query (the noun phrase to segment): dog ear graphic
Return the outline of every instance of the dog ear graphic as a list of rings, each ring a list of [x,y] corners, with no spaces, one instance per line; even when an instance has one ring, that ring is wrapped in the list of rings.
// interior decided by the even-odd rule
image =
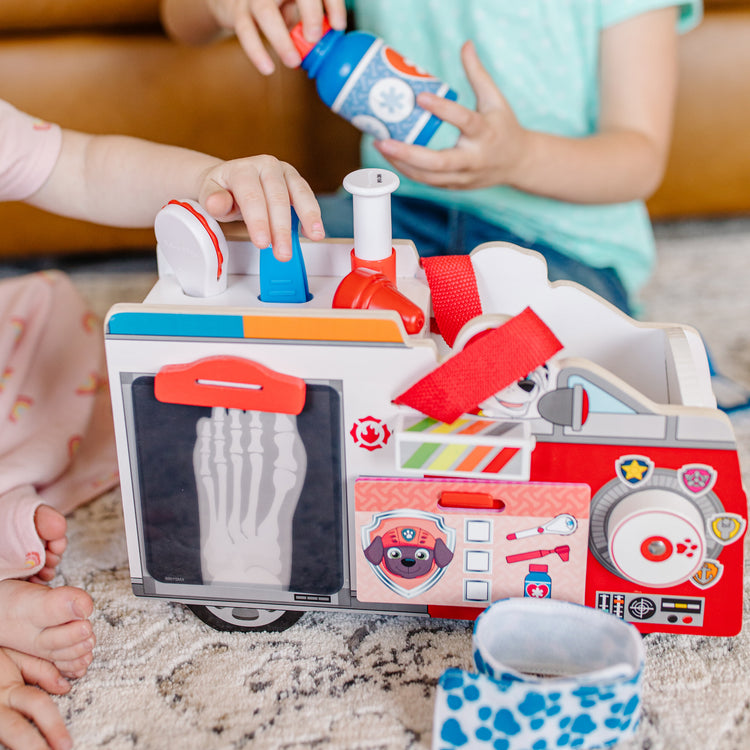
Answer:
[[[438,538],[436,541],[434,551],[434,562],[438,567],[443,568],[447,566],[452,561],[454,554],[448,547],[442,539]]]
[[[372,564],[376,565],[380,564],[383,558],[384,548],[383,541],[381,536],[376,536],[368,547],[364,551],[365,558]]]

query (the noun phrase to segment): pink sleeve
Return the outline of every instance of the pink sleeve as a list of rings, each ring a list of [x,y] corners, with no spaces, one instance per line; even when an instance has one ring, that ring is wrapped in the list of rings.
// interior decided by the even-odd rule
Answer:
[[[0,99],[0,200],[5,201],[26,199],[40,188],[51,173],[60,151],[62,135],[59,126],[44,122],[19,111],[6,102]]]
[[[45,559],[45,548],[36,531],[34,517],[36,509],[42,502],[32,486],[20,486],[0,496],[0,537],[3,541],[0,545],[0,581],[10,578],[26,578],[36,573],[43,567]]]

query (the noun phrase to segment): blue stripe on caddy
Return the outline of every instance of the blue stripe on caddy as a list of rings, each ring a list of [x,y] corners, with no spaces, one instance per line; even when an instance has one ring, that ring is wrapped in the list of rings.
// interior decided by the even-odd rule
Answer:
[[[220,315],[168,313],[122,312],[113,314],[108,321],[108,334],[119,335],[189,337],[216,338],[244,338],[243,317],[238,315]]]

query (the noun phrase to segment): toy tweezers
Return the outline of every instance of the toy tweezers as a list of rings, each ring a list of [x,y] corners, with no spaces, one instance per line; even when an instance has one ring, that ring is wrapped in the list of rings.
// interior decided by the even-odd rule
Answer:
[[[292,224],[292,257],[287,261],[279,261],[273,254],[272,245],[260,250],[260,302],[283,303],[304,303],[313,298],[309,291],[306,271],[299,238],[299,219],[293,208],[291,212]]]

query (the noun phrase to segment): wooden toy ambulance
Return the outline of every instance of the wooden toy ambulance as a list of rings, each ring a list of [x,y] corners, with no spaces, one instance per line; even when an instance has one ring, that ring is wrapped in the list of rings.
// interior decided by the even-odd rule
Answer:
[[[309,609],[473,618],[493,600],[510,596],[555,597],[603,609],[639,626],[639,630],[728,636],[741,630],[743,545],[747,516],[733,429],[713,399],[705,350],[697,333],[686,326],[638,323],[572,282],[548,283],[542,256],[504,243],[482,245],[469,255],[420,262],[413,244],[390,238],[390,195],[397,177],[383,170],[359,170],[344,181],[354,198],[354,239],[299,243],[288,265],[241,238],[227,240],[218,224],[192,202],[170,202],[156,220],[159,279],[142,304],[117,304],[108,313],[105,329],[132,586],[135,594],[185,603],[205,622],[223,630],[285,629]]]

